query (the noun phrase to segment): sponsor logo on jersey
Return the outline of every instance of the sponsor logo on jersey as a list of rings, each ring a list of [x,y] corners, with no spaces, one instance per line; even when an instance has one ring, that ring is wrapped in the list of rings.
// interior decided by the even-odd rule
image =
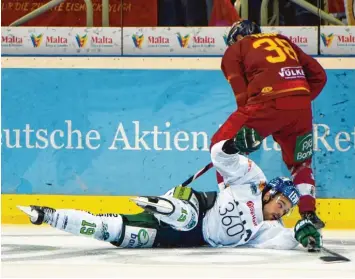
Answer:
[[[255,212],[254,203],[251,201],[249,201],[246,203],[249,209],[252,216],[252,221],[254,226],[257,226],[257,224]]]
[[[282,78],[287,79],[301,79],[299,78],[305,79],[305,74],[303,70],[302,66],[299,66],[295,67],[284,67],[280,69],[279,74]]]
[[[129,242],[127,247],[131,248],[133,247],[137,247],[137,248],[141,247],[145,245],[149,242],[149,235],[146,229],[140,229],[137,234],[133,233],[131,233]]]
[[[138,233],[138,245],[139,247],[142,246],[146,245],[149,241],[149,236],[148,232],[144,229],[141,229]]]
[[[263,89],[262,87],[261,93],[269,93],[273,91],[273,87],[264,87]]]
[[[296,140],[296,146],[294,154],[294,158],[295,162],[301,162],[311,157],[313,153],[313,136],[312,132],[302,136],[298,136]]]

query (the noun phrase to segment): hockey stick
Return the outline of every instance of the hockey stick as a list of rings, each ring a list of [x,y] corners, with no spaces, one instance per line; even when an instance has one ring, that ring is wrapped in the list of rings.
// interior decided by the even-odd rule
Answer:
[[[331,250],[324,247],[322,247],[321,250],[323,252],[330,254],[330,256],[322,256],[319,258],[325,262],[347,262],[351,261],[350,259],[343,256]]]
[[[205,166],[205,167],[201,169],[181,184],[182,187],[184,187],[188,185],[193,181],[195,180],[203,174],[213,167],[213,165],[211,161],[210,163]]]

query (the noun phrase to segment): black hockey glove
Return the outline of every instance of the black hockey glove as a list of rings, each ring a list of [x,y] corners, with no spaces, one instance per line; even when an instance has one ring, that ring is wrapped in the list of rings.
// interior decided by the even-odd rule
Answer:
[[[250,128],[243,126],[238,132],[234,138],[234,143],[237,149],[242,153],[248,154],[258,150],[261,146],[262,142],[263,139],[255,129]]]
[[[298,221],[294,228],[295,236],[296,240],[304,247],[309,249],[307,250],[310,252],[320,251],[320,250],[322,246],[322,237],[321,235],[311,221],[307,219],[302,220]]]

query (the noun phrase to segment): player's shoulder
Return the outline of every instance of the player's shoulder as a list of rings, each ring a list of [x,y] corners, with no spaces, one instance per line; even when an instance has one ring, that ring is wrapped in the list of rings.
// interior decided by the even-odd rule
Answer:
[[[285,36],[279,33],[275,32],[263,32],[265,33],[253,34],[249,35],[245,37],[242,41],[245,40],[245,42],[255,41],[256,40],[268,38],[279,38],[289,40],[288,37]]]
[[[263,181],[267,181],[264,173],[260,167],[252,160],[246,156],[240,155],[240,161],[241,169],[244,173],[243,174],[244,179],[249,182],[254,182],[258,183]]]

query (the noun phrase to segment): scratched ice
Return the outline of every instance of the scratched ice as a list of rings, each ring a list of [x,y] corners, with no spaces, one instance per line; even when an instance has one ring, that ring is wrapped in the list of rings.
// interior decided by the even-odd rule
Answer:
[[[153,278],[180,277],[208,278],[215,277],[271,277],[290,278],[295,277],[332,278],[355,278],[355,231],[324,231],[324,246],[344,255],[353,261],[346,263],[325,263],[319,259],[320,254],[310,254],[301,249],[292,251],[284,251],[238,248],[227,248],[217,249],[211,248],[181,249],[118,249],[106,243],[82,237],[78,237],[43,226],[39,227],[31,226],[2,226],[2,245],[1,272],[2,277],[31,277],[35,278],[72,277],[82,278],[109,277],[149,277]]]

